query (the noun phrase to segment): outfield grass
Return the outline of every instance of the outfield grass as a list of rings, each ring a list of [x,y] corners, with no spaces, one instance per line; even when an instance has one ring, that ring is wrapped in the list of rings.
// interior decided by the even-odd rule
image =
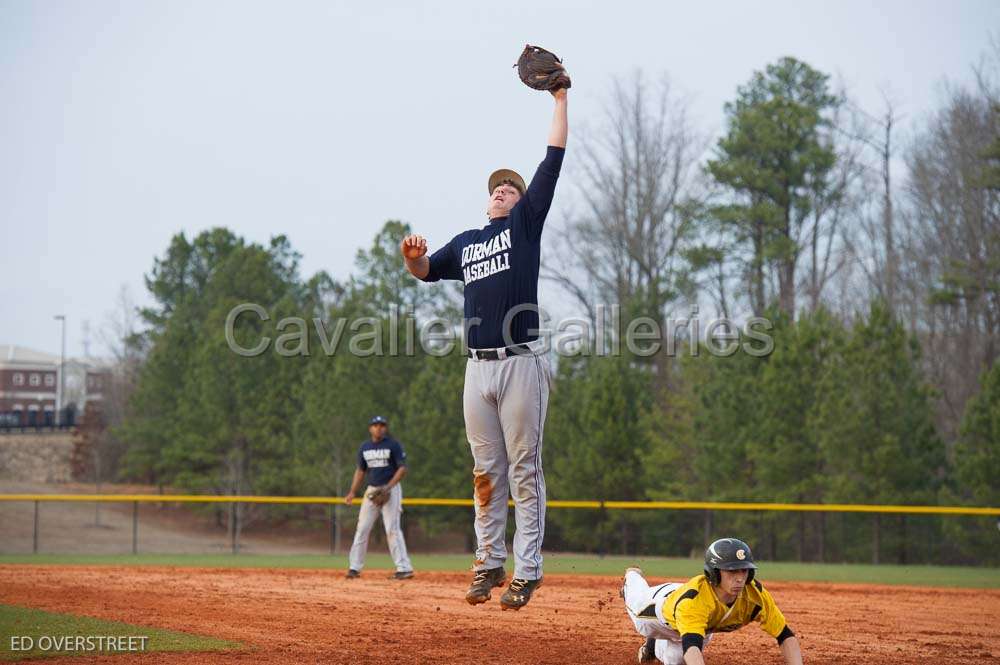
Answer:
[[[983,588],[1000,588],[1000,568],[983,568],[948,566],[917,566],[775,562],[759,562],[761,579],[784,581],[811,581],[874,584]],[[128,555],[40,555],[0,555],[0,564],[93,565],[145,565],[199,567],[261,567],[272,568],[347,569],[347,557],[342,555],[253,555],[249,554],[163,555],[150,554]],[[545,571],[551,573],[570,573],[592,575],[620,575],[626,566],[639,565],[650,577],[687,578],[699,573],[703,562],[696,559],[609,556],[604,557],[570,554],[548,553],[545,557]],[[411,556],[416,571],[469,571],[472,555],[464,554],[418,555]],[[367,567],[375,569],[392,569],[392,563],[387,554],[373,553],[367,558]]]
[[[147,652],[172,651],[213,651],[246,648],[241,644],[208,637],[74,615],[53,613],[18,606],[0,605],[0,661],[17,661],[32,658],[67,655],[95,656],[132,650]],[[97,642],[98,636],[111,636],[115,638],[110,644]],[[66,635],[90,638],[90,642],[67,639]],[[20,650],[29,644],[25,637],[29,638],[34,649]],[[70,644],[70,649],[57,650],[59,646]],[[131,643],[117,638],[124,638],[133,637]],[[149,638],[142,642],[139,637]]]

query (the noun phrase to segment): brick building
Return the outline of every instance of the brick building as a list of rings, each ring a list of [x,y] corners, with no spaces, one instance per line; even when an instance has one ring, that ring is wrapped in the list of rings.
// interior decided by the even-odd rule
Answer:
[[[0,426],[13,427],[44,427],[56,425],[58,401],[60,356],[12,345],[0,345]],[[71,421],[73,415],[82,413],[87,401],[101,398],[110,377],[109,372],[92,364],[68,358],[65,365],[65,391],[63,399],[68,418],[62,419]]]

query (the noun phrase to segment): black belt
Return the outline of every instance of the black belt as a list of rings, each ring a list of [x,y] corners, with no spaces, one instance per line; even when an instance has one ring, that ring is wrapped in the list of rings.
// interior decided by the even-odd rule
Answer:
[[[474,358],[478,360],[498,360],[502,357],[498,349],[469,349],[466,354],[468,358]],[[506,358],[512,355],[534,355],[532,349],[526,344],[518,344],[504,348]]]

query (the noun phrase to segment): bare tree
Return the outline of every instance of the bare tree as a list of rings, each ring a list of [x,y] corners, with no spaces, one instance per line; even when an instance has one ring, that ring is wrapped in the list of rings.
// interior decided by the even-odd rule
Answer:
[[[595,302],[620,304],[625,314],[650,316],[664,326],[671,307],[681,298],[687,284],[688,267],[683,251],[694,232],[693,223],[702,192],[698,162],[708,142],[691,127],[687,101],[675,93],[665,78],[650,86],[638,70],[628,83],[614,82],[602,125],[583,139],[579,196],[582,209],[568,220],[551,267],[543,272],[543,276],[557,283],[595,320]]]
[[[799,291],[807,296],[808,311],[813,312],[823,305],[829,306],[840,300],[832,282],[856,259],[853,245],[859,214],[868,196],[864,183],[867,166],[863,155],[864,141],[857,140],[858,132],[847,127],[857,124],[848,109],[838,105],[834,110],[831,123],[834,130],[828,139],[835,152],[836,159],[824,182],[818,183],[810,194],[810,214],[798,239],[800,257],[804,258],[804,263]],[[837,96],[846,100],[846,92],[840,91]]]
[[[882,89],[883,109],[877,116],[849,102],[852,120],[841,132],[868,150],[867,157],[859,156],[858,165],[862,172],[856,192],[856,235],[849,237],[847,242],[856,266],[864,276],[863,285],[858,285],[867,298],[881,298],[893,312],[900,313],[900,269],[898,223],[894,202],[895,194],[892,175],[893,161],[896,153],[895,136],[902,118],[898,110],[899,105],[887,91]]]
[[[110,384],[104,388],[104,414],[110,423],[116,424],[122,421],[129,397],[135,384],[142,359],[141,338],[138,309],[126,284],[120,287],[115,303],[114,309],[106,313],[104,322],[99,332],[99,337],[109,355],[107,368],[110,372]]]
[[[88,399],[81,426],[80,454],[90,458],[83,464],[95,483],[95,492],[100,494],[102,482],[116,474],[120,457],[124,450],[124,444],[115,437],[114,428],[124,420],[129,398],[134,388],[141,359],[138,343],[138,312],[127,286],[122,285],[117,296],[114,310],[106,313],[104,323],[98,334],[111,358],[102,360],[87,359],[83,379],[89,393],[96,391],[100,393],[100,400]],[[100,387],[89,385],[91,377],[86,375],[93,369],[99,370],[103,381]],[[100,503],[95,507],[95,525],[100,525]]]
[[[1000,69],[1000,49],[995,50],[993,60],[977,71],[978,89],[970,90],[952,87],[945,105],[918,134],[907,155],[909,220],[904,247],[909,288],[922,297],[914,298],[916,328],[923,341],[929,370],[941,392],[940,425],[947,438],[953,438],[967,401],[978,389],[978,377],[997,359],[1000,331],[1000,184],[989,181],[991,163],[986,150],[1000,138],[1000,112],[996,83]]]

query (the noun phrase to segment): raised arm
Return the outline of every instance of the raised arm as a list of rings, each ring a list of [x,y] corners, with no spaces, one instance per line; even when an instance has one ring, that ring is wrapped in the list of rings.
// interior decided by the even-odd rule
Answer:
[[[551,93],[555,99],[555,106],[553,118],[548,141],[548,145],[562,148],[566,147],[568,132],[567,97],[568,89],[560,89]]]
[[[551,93],[555,100],[555,107],[549,134],[546,156],[536,171],[520,203],[525,214],[521,216],[522,229],[532,240],[540,237],[553,197],[560,172],[568,134],[567,105],[567,89],[561,89]]]

